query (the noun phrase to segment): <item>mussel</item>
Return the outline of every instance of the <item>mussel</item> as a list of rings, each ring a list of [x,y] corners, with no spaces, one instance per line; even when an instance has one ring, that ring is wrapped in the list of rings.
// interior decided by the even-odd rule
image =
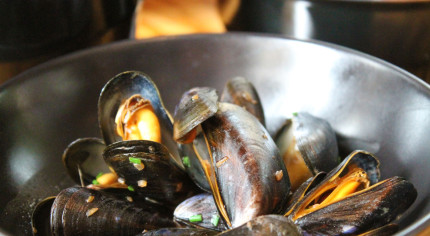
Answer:
[[[379,182],[379,161],[370,153],[358,150],[352,153],[340,164],[322,179],[316,181],[309,181],[305,184],[311,184],[315,186],[311,188],[309,187],[300,188],[301,191],[290,209],[285,215],[304,231],[310,234],[341,235],[346,234],[359,234],[382,226],[391,222],[401,215],[415,200],[417,193],[413,185],[401,177],[393,177]]]
[[[204,173],[221,216],[229,228],[238,226],[260,215],[283,212],[290,191],[288,174],[280,156],[278,149],[265,128],[256,117],[241,107],[233,104],[217,102],[213,96],[210,104],[217,104],[216,114],[203,109],[203,118],[196,123],[192,123],[193,129],[199,126],[201,131],[193,141],[197,158]],[[194,98],[185,93],[180,102],[179,108],[187,107],[187,112],[196,116],[201,112],[199,102],[207,102],[200,98],[205,93],[199,88],[200,95]],[[174,124],[181,127],[191,123],[182,120],[180,115]],[[179,110],[175,114],[182,114],[186,112]]]
[[[339,162],[338,147],[335,133],[330,124],[326,121],[322,119],[305,112],[293,113],[293,118],[287,120],[283,127],[278,132],[275,139],[278,146],[289,174],[293,192],[297,189],[304,181],[322,171],[327,172],[334,168]]]
[[[55,199],[55,196],[51,196],[44,199],[39,202],[38,203],[33,211],[31,219],[31,223],[34,236],[41,235],[49,235],[51,234],[50,223],[50,218],[51,208],[53,203]]]
[[[182,96],[178,105],[176,106],[174,116],[173,137],[175,141],[181,144],[182,159],[184,167],[191,178],[201,189],[210,192],[210,186],[205,176],[203,167],[199,159],[209,160],[209,155],[206,149],[205,141],[201,131],[200,124],[215,114],[218,109],[218,95],[215,89],[207,87],[196,87],[185,92]],[[200,158],[196,156],[200,154]]]
[[[263,108],[258,94],[253,84],[243,77],[235,77],[226,82],[220,100],[222,102],[235,104],[242,107],[246,110],[252,114],[260,121],[263,126],[265,126],[265,118]]]
[[[206,87],[197,87],[189,90],[185,92],[180,100],[179,104],[175,107],[174,124],[174,130],[173,137],[176,142],[181,143],[190,143],[194,140],[197,133],[197,129],[199,125],[210,117],[214,115],[218,109],[218,95],[216,90],[212,88]]]
[[[135,236],[210,236],[217,235],[217,231],[212,231],[207,229],[189,228],[164,228],[160,229],[147,231],[137,235]]]
[[[124,199],[119,199],[103,192],[91,189],[79,187],[71,187],[60,192],[53,203],[51,210],[51,230],[53,235],[135,235],[142,232],[142,231],[166,227],[176,227],[177,225],[172,219],[168,209],[158,205],[154,206],[150,203],[142,204],[138,206]]]
[[[184,169],[180,159],[178,147],[175,141],[172,139],[173,129],[172,117],[164,106],[161,97],[157,88],[153,81],[146,75],[140,72],[132,71],[122,73],[114,77],[103,87],[98,103],[99,126],[104,140],[96,138],[87,138],[79,139],[70,144],[63,154],[63,161],[70,175],[75,181],[83,186],[94,183],[99,187],[124,187],[117,180],[117,173],[113,168],[109,168],[104,162],[102,156],[103,150],[108,146],[115,142],[132,140],[147,140],[155,142],[166,147],[169,153],[170,163],[176,167],[182,170]],[[152,147],[157,145],[146,144]]]
[[[100,188],[101,186],[108,187],[125,187],[118,183],[116,174],[111,171],[101,155],[106,147],[102,139],[96,138],[80,138],[68,145],[63,154],[62,159],[64,165],[70,177],[78,184],[85,186],[92,184],[97,184]]]
[[[130,191],[134,191],[149,198],[174,206],[195,193],[196,188],[189,178],[187,174],[173,163],[171,155],[165,146],[159,143],[145,140],[132,140],[128,141],[117,142],[110,145],[104,150],[103,156],[107,164],[112,167],[121,179],[124,179]]]
[[[289,219],[281,215],[263,215],[249,221],[242,225],[218,235],[223,236],[246,235],[253,235],[258,236],[262,235],[269,236],[299,236],[303,235],[299,228]]]
[[[179,154],[179,147],[172,138],[173,132],[172,117],[164,106],[158,90],[154,82],[146,75],[140,72],[130,71],[119,74],[111,79],[103,88],[98,103],[99,124],[106,147],[104,148],[103,157],[114,175],[119,177],[118,181],[131,191],[135,190],[145,196],[165,203],[175,205],[193,194],[194,185],[185,172]]]
[[[236,227],[260,215],[282,212],[289,194],[290,186],[288,175],[277,148],[266,129],[256,118],[244,109],[236,105],[225,103],[220,103],[217,113],[202,124],[203,131],[207,140],[210,156],[212,158],[211,169],[215,172],[207,171],[211,183],[212,191],[221,214],[229,225]]]
[[[174,217],[177,222],[196,228],[204,228],[213,230],[218,231],[223,231],[228,229],[225,223],[222,218],[220,218],[217,208],[212,195],[208,193],[202,193],[187,199],[181,203],[177,206],[174,212]]]
[[[170,114],[163,104],[160,94],[156,85],[146,74],[135,71],[128,71],[117,75],[106,83],[101,92],[98,103],[98,112],[99,124],[104,141],[108,145],[115,142],[136,139],[146,139],[143,137],[158,137],[150,140],[161,143],[170,151],[175,161],[181,166],[177,144],[172,138],[173,132],[173,120]],[[149,129],[152,132],[146,132],[145,128]],[[158,131],[158,135],[153,134]]]

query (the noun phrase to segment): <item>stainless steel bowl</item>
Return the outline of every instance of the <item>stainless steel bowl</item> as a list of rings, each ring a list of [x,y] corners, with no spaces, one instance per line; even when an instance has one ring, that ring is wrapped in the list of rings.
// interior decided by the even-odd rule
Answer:
[[[430,71],[430,0],[286,0],[283,6],[280,31],[286,35],[302,39],[315,39],[334,43],[362,51],[386,60],[411,71],[428,67]]]
[[[220,90],[227,80],[236,76],[242,76],[252,81],[260,94],[266,114],[266,123],[271,134],[275,133],[287,116],[296,111],[305,111],[328,120],[333,126],[338,136],[342,155],[356,149],[364,149],[375,153],[381,160],[383,177],[398,175],[403,176],[412,182],[418,190],[418,198],[401,222],[402,234],[419,231],[430,224],[429,152],[430,124],[430,86],[402,69],[370,56],[331,44],[301,41],[286,38],[258,35],[236,34],[220,35],[199,35],[151,39],[144,41],[126,41],[73,54],[31,69],[9,81],[0,88],[0,193],[0,232],[17,235],[31,235],[30,216],[37,202],[45,197],[57,194],[61,189],[73,185],[61,162],[62,152],[70,142],[80,137],[101,136],[97,122],[97,101],[101,88],[111,77],[125,70],[140,70],[150,75],[158,85],[168,109],[173,110],[184,91],[195,86],[212,86]]]

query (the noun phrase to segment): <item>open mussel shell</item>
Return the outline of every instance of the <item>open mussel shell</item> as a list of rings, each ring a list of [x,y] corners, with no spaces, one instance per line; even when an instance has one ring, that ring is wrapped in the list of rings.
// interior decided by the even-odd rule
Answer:
[[[85,186],[91,183],[96,177],[100,173],[106,173],[111,172],[103,159],[102,154],[106,146],[102,140],[98,138],[80,138],[68,145],[63,154],[62,159],[64,165],[70,177],[78,184]]]
[[[303,230],[312,234],[325,234],[329,235],[352,234],[362,233],[372,229],[380,227],[391,222],[396,219],[405,211],[410,207],[416,198],[417,193],[413,185],[402,178],[398,177],[392,177],[373,186],[366,191],[329,205],[317,211],[313,212],[298,219],[294,222]]]
[[[222,94],[220,100],[221,102],[225,102],[235,104],[242,107],[252,114],[265,126],[265,120],[263,108],[258,94],[253,84],[243,77],[235,77],[227,82],[225,86]]]
[[[300,210],[300,205],[309,200],[309,199],[327,189],[330,184],[332,187],[338,185],[339,183],[334,181],[338,178],[347,175],[349,171],[359,168],[365,171],[366,176],[369,181],[369,185],[372,185],[378,182],[380,177],[379,162],[375,156],[368,152],[359,150],[353,152],[347,157],[335,168],[327,174],[323,172],[318,173],[316,176],[310,178],[301,185],[294,193],[290,199],[288,209],[284,215],[294,217],[296,213]]]
[[[55,196],[53,196],[45,199],[39,202],[38,203],[33,211],[31,219],[31,222],[34,236],[39,235],[51,235],[50,222],[50,218],[51,208],[55,199]]]
[[[297,202],[293,203],[293,208],[285,214],[306,233],[313,234],[323,234],[332,235],[355,234],[363,233],[372,229],[380,227],[398,218],[414,201],[417,195],[417,192],[412,184],[400,177],[393,177],[383,181],[378,182],[379,178],[379,162],[372,154],[364,151],[354,151],[337,167],[327,174],[327,176],[312,188],[306,189],[304,193],[297,198]],[[349,194],[339,194],[345,191],[350,192]],[[355,186],[355,190],[351,191],[351,186]],[[308,184],[312,184],[311,180]],[[333,199],[329,201],[326,199]]]
[[[195,128],[199,126],[202,122],[206,120],[210,117],[215,114],[218,109],[218,95],[215,89],[207,87],[197,87],[191,89],[184,93],[179,103],[175,108],[174,121],[174,129],[173,136],[176,141],[180,143],[189,143],[193,141],[196,132]]]
[[[305,112],[294,113],[292,118],[287,120],[283,127],[278,132],[275,139],[285,163],[289,173],[293,191],[310,177],[321,171],[328,172],[335,167],[339,163],[338,148],[336,135],[330,124],[324,120]]]
[[[204,156],[200,158],[200,159],[208,157],[207,149],[204,138],[202,138],[200,127],[200,124],[215,114],[218,109],[218,95],[215,89],[207,87],[197,87],[191,89],[184,93],[175,109],[174,122],[174,138],[177,142],[182,143],[181,150],[183,158],[187,158],[187,160],[184,164],[184,168],[194,182],[202,189],[206,191],[210,191],[210,187],[208,182],[206,179],[203,168],[199,159],[198,155]]]
[[[206,228],[218,231],[223,231],[228,229],[225,223],[220,217],[214,200],[212,195],[207,193],[202,193],[204,194],[199,194],[187,199],[181,203],[177,206],[174,212],[174,218],[177,222],[194,227],[199,228]],[[201,217],[201,220],[193,220],[193,216],[197,216]]]
[[[265,128],[253,115],[237,105],[226,103],[219,103],[219,108],[216,114],[201,124],[208,145],[211,162],[202,160],[206,175],[210,183],[213,195],[221,215],[229,227],[236,227],[260,215],[284,212],[289,195],[290,187],[288,175],[276,145]]]
[[[175,205],[196,193],[197,188],[185,172],[174,164],[169,152],[165,146],[159,143],[145,140],[135,140],[131,141],[123,141],[114,143],[106,147],[103,156],[106,162],[117,174],[120,178],[124,179],[130,190],[143,195],[147,197],[167,204]]]
[[[215,231],[212,231],[207,229],[191,228],[162,228],[164,229],[160,229],[148,231],[137,235],[135,236],[212,236],[217,234],[219,232]]]
[[[289,236],[299,236],[303,235],[299,228],[295,225],[292,221],[285,217],[280,215],[264,215],[256,218],[240,226],[225,232],[219,234],[220,236],[247,235],[253,235],[258,236],[262,235],[269,236],[276,236],[280,235]]]
[[[288,207],[285,212],[287,216],[291,211],[291,210],[295,208],[296,204],[302,199],[303,199],[305,195],[322,181],[326,177],[326,173],[324,172],[319,172],[318,174],[308,179],[308,180],[301,184],[299,188],[295,190],[291,197],[289,199],[288,203]]]
[[[116,127],[115,118],[121,104],[134,95],[139,95],[150,102],[154,112],[158,119],[160,124],[161,136],[162,144],[165,145],[179,166],[183,167],[180,159],[176,142],[172,139],[173,133],[173,119],[163,104],[159,90],[149,76],[141,72],[133,71],[129,71],[118,74],[105,84],[101,92],[98,103],[98,111],[99,125],[106,145],[123,140],[116,132]]]
[[[51,212],[51,227],[53,235],[135,235],[145,230],[149,230],[167,227],[175,227],[178,225],[172,220],[170,215],[166,214],[159,209],[155,210],[151,208],[146,209],[138,207],[132,203],[124,200],[120,200],[113,197],[102,192],[86,188],[78,187],[73,187],[61,191],[55,200]]]

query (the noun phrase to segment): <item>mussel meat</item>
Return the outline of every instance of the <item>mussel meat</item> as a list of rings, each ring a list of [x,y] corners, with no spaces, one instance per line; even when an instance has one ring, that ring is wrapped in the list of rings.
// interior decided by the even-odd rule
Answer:
[[[382,226],[389,223],[401,215],[415,200],[417,193],[413,185],[401,177],[393,177],[379,182],[379,162],[372,154],[364,151],[354,151],[345,160],[329,173],[316,186],[311,189],[307,188],[300,188],[306,192],[293,203],[293,207],[285,214],[289,218],[305,232],[312,234],[342,235],[345,234],[359,234]]]

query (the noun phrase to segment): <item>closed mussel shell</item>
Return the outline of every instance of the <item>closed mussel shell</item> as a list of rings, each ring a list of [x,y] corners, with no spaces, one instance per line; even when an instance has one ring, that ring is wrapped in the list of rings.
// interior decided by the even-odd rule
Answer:
[[[263,108],[258,94],[253,84],[243,77],[236,77],[226,82],[225,86],[222,94],[220,100],[221,102],[225,102],[235,104],[242,107],[252,114],[265,126],[265,120]]]
[[[287,172],[280,156],[279,151],[266,129],[255,117],[244,109],[236,105],[227,103],[219,103],[219,108],[216,114],[202,124],[202,128],[206,137],[212,163],[207,164],[212,170],[208,171],[213,195],[222,216],[229,226],[236,227],[260,215],[283,212],[289,196],[290,186]]]
[[[212,195],[207,193],[203,193],[187,199],[178,205],[175,210],[174,213],[175,220],[179,222],[193,227],[202,228],[206,228],[218,231],[223,231],[227,229],[226,225],[220,216],[218,212],[217,207],[214,200]]]
[[[279,148],[290,177],[293,191],[310,177],[321,171],[328,172],[338,165],[339,161],[337,140],[336,135],[330,124],[326,121],[320,118],[314,116],[306,112],[299,112],[293,114],[292,118],[287,120],[282,128],[278,132],[275,137],[276,143]]]
[[[72,188],[68,188],[63,190],[56,196],[55,200],[52,204],[50,216],[50,220],[51,230],[52,235],[59,235],[57,236],[65,235],[65,228],[64,230],[65,225],[63,223],[63,213],[65,209],[67,203],[73,194],[77,192],[81,188],[73,187]]]
[[[149,102],[159,122],[161,134],[161,143],[166,146],[174,159],[181,168],[182,166],[176,142],[172,139],[173,133],[173,119],[168,111],[165,107],[161,98],[160,92],[155,84],[149,76],[141,72],[135,71],[129,71],[118,74],[106,83],[101,92],[98,103],[98,112],[99,124],[102,134],[104,140],[107,145],[123,140],[116,131],[116,124],[115,119],[120,106],[131,97],[136,95]]]
[[[136,206],[132,203],[124,200],[117,199],[100,191],[79,187],[74,187],[61,191],[54,202],[51,212],[51,225],[53,235],[135,235],[143,231],[165,227],[174,227],[177,225],[172,221],[170,216],[161,211],[155,211],[151,209],[144,209]],[[60,204],[56,203],[60,200]]]
[[[149,198],[169,204],[175,205],[193,195],[196,191],[196,187],[185,172],[174,164],[166,147],[159,143],[145,140],[135,140],[118,142],[109,145],[104,151],[103,156],[107,164],[114,169],[118,176],[124,179],[130,190],[144,195]]]
[[[287,236],[299,236],[303,235],[299,228],[295,225],[292,221],[285,217],[280,215],[264,215],[256,218],[240,226],[225,232],[218,235],[222,236],[245,235],[258,236],[262,235],[269,236],[276,236],[280,235]]]

